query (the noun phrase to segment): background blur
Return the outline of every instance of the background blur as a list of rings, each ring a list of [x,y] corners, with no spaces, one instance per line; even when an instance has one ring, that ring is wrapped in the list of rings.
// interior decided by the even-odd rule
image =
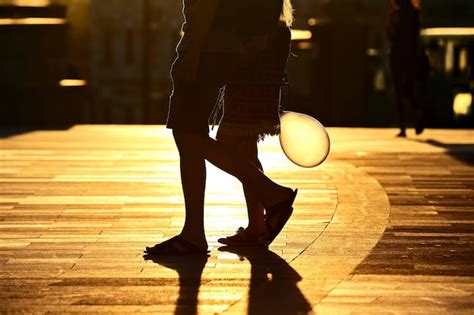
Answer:
[[[175,54],[174,48],[180,36],[181,14],[181,0],[0,0],[0,122],[3,126],[26,127],[54,127],[88,123],[139,124],[165,123],[170,90],[169,69]],[[328,126],[395,126],[396,116],[388,63],[388,46],[384,31],[389,0],[294,0],[297,20],[294,27],[293,54],[289,61],[292,101],[285,107],[313,115]],[[423,41],[433,69],[428,82],[425,103],[428,127],[474,127],[472,96],[474,88],[474,0],[423,0],[422,4],[423,12]]]

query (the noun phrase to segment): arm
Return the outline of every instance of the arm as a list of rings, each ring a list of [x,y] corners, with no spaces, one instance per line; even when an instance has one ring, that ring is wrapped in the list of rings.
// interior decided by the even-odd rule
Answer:
[[[188,38],[189,46],[194,53],[200,51],[206,39],[210,29],[212,23],[214,19],[215,13],[217,8],[218,0],[194,0],[196,1],[192,10],[192,15],[189,19],[189,28],[191,31]]]
[[[193,81],[196,77],[201,51],[209,33],[216,11],[218,0],[195,0],[191,8],[185,8],[186,22],[186,30],[181,44],[185,47],[185,51],[180,54],[179,62],[173,66],[173,77],[175,80],[188,81]]]

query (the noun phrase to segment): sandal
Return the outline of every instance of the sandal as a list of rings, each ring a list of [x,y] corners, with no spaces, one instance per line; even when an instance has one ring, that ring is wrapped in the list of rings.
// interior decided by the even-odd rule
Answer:
[[[266,214],[265,221],[266,226],[268,234],[268,241],[267,245],[271,244],[281,231],[291,216],[293,211],[293,207],[292,207],[299,189],[296,189],[290,198],[268,209]]]
[[[201,274],[204,268],[208,261],[209,257],[208,255],[203,255],[195,256],[197,255],[177,256],[166,256],[162,255],[160,256],[156,255],[144,254],[142,258],[146,261],[150,261],[161,266],[177,271],[180,274],[192,275],[196,275]]]
[[[222,238],[218,239],[219,243],[229,246],[242,247],[246,247],[265,246],[268,242],[266,235],[267,233],[260,235],[250,235],[244,227],[239,227],[235,235]]]
[[[152,247],[146,247],[145,253],[149,255],[164,256],[175,256],[198,255],[208,255],[209,251],[208,250],[204,250],[189,242],[185,240],[179,235],[166,241],[156,245]]]

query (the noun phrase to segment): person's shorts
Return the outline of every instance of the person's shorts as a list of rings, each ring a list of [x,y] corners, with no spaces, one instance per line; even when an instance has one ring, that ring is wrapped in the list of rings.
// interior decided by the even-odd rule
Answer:
[[[227,53],[206,53],[201,55],[200,63],[198,68],[196,80],[184,83],[173,79],[173,92],[170,98],[167,127],[174,130],[194,132],[207,135],[209,132],[209,118],[218,98],[219,90],[223,87],[231,74],[235,55]],[[179,62],[179,56],[175,62]]]

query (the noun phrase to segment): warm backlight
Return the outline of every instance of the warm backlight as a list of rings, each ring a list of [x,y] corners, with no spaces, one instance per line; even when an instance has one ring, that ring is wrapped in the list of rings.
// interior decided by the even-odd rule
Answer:
[[[312,32],[307,30],[302,30],[294,29],[291,31],[292,35],[292,40],[308,40],[312,38]]]
[[[0,25],[50,25],[65,24],[67,20],[60,18],[0,18]]]
[[[292,112],[284,112],[281,116],[281,129],[280,142],[284,152],[289,159],[294,163],[299,166],[308,168],[317,166],[324,162],[328,155],[330,150],[330,139],[328,134],[323,125],[314,118],[303,114]]]
[[[13,1],[12,1],[14,5],[19,6],[42,7],[51,5],[51,1],[49,0],[15,0]]]
[[[473,98],[471,93],[460,93],[455,96],[453,110],[456,116],[464,115],[468,115],[471,107],[472,105],[472,100]]]
[[[88,83],[84,80],[74,79],[64,79],[59,82],[60,86],[65,87],[69,87],[86,86],[87,84]]]
[[[470,27],[448,27],[446,28],[429,28],[425,29],[422,31],[422,35],[427,36],[474,36],[474,28]]]

